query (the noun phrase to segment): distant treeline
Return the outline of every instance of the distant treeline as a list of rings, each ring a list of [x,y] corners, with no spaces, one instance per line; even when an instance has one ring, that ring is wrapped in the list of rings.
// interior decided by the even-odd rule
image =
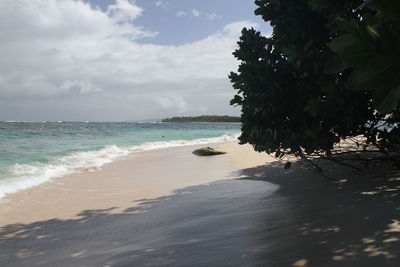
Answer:
[[[240,121],[240,117],[228,116],[207,115],[202,115],[204,116],[186,117],[175,117],[162,119],[162,122],[220,122],[239,123]]]

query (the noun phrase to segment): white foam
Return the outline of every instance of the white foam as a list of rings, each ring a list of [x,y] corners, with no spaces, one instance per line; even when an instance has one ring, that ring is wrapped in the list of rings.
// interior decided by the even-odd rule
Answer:
[[[238,138],[235,136],[223,135],[223,136],[211,138],[205,138],[190,140],[179,140],[167,141],[147,142],[140,145],[130,147],[130,151],[133,152],[152,150],[172,147],[176,147],[192,145],[197,145],[213,143],[225,142],[234,141]]]
[[[153,150],[171,147],[176,147],[233,141],[237,140],[237,136],[224,135],[219,137],[190,140],[179,140],[167,141],[149,142],[138,145],[123,148],[115,145],[107,146],[100,150],[81,152],[76,152],[56,159],[49,164],[16,164],[8,169],[9,177],[5,179],[0,179],[0,199],[7,194],[14,193],[43,183],[53,178],[60,177],[68,174],[80,172],[86,170],[96,169],[119,158],[123,157],[131,153],[135,153],[143,151]]]
[[[5,120],[7,121],[2,121],[0,122],[11,123],[32,123],[36,121],[19,121],[9,120]]]

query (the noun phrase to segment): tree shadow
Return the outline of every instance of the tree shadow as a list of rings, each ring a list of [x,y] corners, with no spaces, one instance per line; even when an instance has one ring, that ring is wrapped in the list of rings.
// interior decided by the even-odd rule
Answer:
[[[283,163],[275,163],[275,172],[271,172],[271,166],[264,166],[243,170],[244,179],[251,179],[264,180],[281,186],[275,194],[275,198],[283,197],[287,199],[285,210],[274,214],[274,218],[265,217],[265,221],[271,222],[276,221],[273,229],[277,245],[272,247],[263,255],[268,258],[281,257],[276,261],[284,264],[278,266],[400,266],[400,172],[388,164],[358,172],[331,162],[325,166],[325,174],[336,179],[331,181],[315,172],[308,169],[299,161],[290,170],[285,170]],[[269,231],[265,231],[263,238],[267,244],[273,240]],[[283,220],[287,216],[291,216],[290,220]]]
[[[121,213],[112,213],[115,208],[82,211],[74,219],[62,220],[56,219],[28,224],[11,224],[0,229],[0,266],[215,266],[398,266],[400,246],[399,204],[400,174],[389,168],[372,169],[362,175],[332,165],[331,174],[338,178],[336,182],[331,182],[304,168],[299,164],[294,164],[291,169],[285,170],[281,164],[274,164],[243,170],[233,174],[241,179],[228,180],[176,190],[172,195],[155,199],[141,199]]]

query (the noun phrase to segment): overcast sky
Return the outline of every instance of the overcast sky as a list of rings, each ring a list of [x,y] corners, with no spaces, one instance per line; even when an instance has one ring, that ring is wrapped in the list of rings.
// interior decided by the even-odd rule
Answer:
[[[0,120],[17,120],[114,121],[135,120],[176,116],[208,114],[239,115],[239,110],[229,106],[229,101],[235,93],[227,77],[230,71],[237,69],[237,62],[232,55],[243,27],[255,27],[267,35],[271,29],[254,14],[254,0],[70,0],[0,0]]]

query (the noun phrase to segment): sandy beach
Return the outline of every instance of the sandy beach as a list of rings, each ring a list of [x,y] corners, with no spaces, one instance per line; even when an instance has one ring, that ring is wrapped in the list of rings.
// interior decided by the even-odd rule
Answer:
[[[330,181],[304,168],[301,163],[295,163],[291,169],[285,170],[282,163],[265,154],[254,152],[250,146],[239,146],[233,142],[216,146],[229,154],[212,157],[198,157],[190,154],[198,145],[142,152],[103,166],[100,170],[84,170],[80,173],[57,178],[42,185],[7,196],[0,205],[0,266],[282,266],[399,266],[400,262],[400,172],[386,166],[357,173],[339,166],[331,166],[327,172],[337,181]]]
[[[188,146],[146,151],[129,155],[129,156],[106,165],[99,169],[83,170],[79,173],[57,178],[38,186],[9,195],[0,205],[0,226],[15,223],[29,223],[56,218],[61,219],[71,219],[84,210],[108,209],[112,208],[113,213],[121,212],[125,209],[132,206],[132,202],[137,203],[142,199],[150,199],[170,195],[175,190],[195,185],[199,185],[222,179],[237,178],[232,173],[236,170],[264,164],[275,159],[267,155],[254,152],[250,146],[239,146],[235,144],[216,144],[228,154],[215,157],[199,157],[192,154],[193,150],[203,146]]]

